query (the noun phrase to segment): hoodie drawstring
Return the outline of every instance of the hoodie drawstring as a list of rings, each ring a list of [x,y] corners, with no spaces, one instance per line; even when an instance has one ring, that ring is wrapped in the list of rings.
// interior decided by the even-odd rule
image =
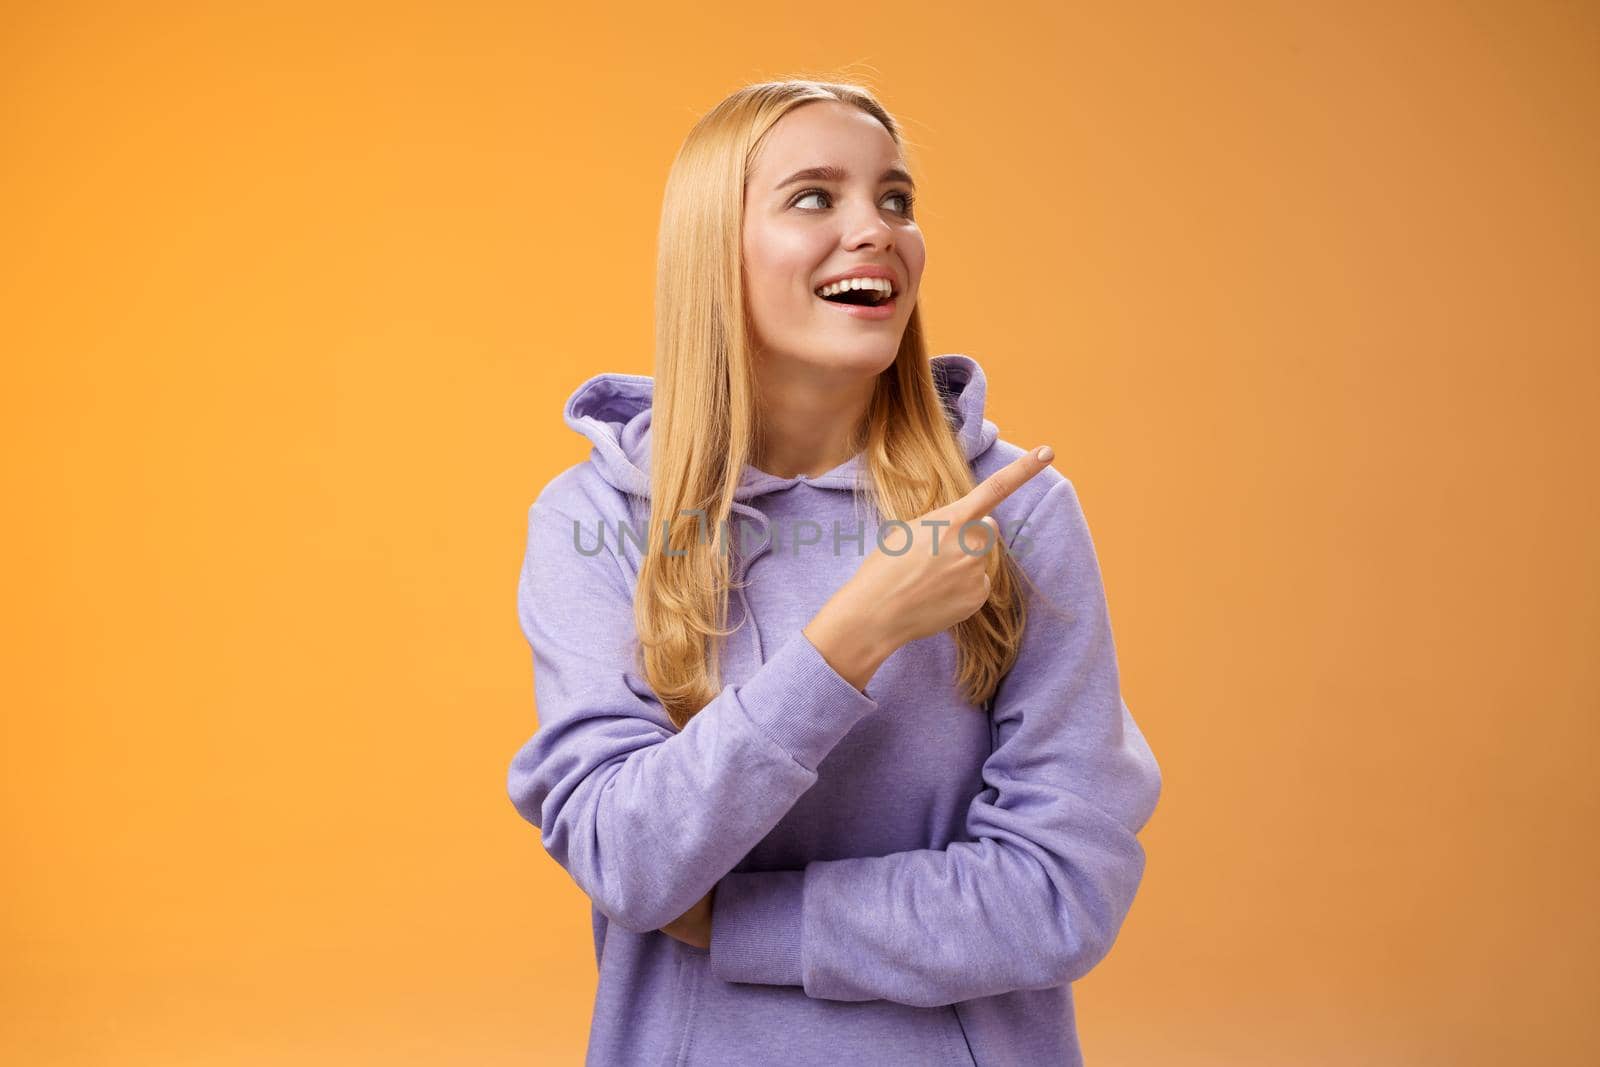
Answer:
[[[735,501],[732,509],[759,523],[763,530],[763,539],[747,558],[743,554],[743,538],[738,536],[738,565],[734,576],[742,610],[741,625],[748,626],[755,668],[764,664],[764,655],[758,628],[753,618],[750,603],[743,584],[748,576],[749,570],[755,561],[771,547],[770,523],[765,514],[757,509]]]

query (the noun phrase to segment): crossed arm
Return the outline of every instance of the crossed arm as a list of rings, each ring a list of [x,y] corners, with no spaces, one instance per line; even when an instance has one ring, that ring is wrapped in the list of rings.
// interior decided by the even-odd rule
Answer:
[[[571,518],[536,502],[531,511],[518,608],[534,657],[541,727],[513,760],[507,785],[519,812],[542,829],[545,847],[613,922],[640,934],[665,928],[713,892],[711,967],[723,980],[799,986],[810,996],[847,1001],[878,998],[925,1007],[1074,981],[1108,952],[1131,906],[1144,870],[1144,853],[1137,836],[1154,811],[1161,785],[1159,767],[1123,700],[1100,570],[1072,483],[1057,474],[1026,522],[1034,546],[1021,562],[1049,602],[1033,602],[1016,662],[994,695],[997,745],[982,767],[983,787],[966,811],[966,838],[943,848],[811,863],[799,870],[731,872],[815,781],[820,759],[878,703],[844,680],[801,632],[742,684],[729,686],[676,733],[647,687],[628,670],[625,650],[594,635],[632,634],[631,601],[617,561],[594,556],[585,582],[572,583],[570,558],[557,567],[552,552],[571,552]]]

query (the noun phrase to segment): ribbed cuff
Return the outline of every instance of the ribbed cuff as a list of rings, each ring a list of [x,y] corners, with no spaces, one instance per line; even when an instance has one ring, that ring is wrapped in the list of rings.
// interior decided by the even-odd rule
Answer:
[[[877,709],[880,705],[838,674],[801,630],[738,689],[737,700],[748,716],[801,764],[812,771],[861,718]]]
[[[724,981],[780,985],[803,985],[802,954],[802,910],[804,870],[732,872],[719,881],[714,898],[710,959],[712,973]]]

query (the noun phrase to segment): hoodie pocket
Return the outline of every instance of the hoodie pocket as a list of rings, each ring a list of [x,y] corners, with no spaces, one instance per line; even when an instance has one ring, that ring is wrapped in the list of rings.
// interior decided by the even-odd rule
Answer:
[[[669,1067],[679,1067],[691,1063],[692,1048],[696,1034],[700,996],[710,953],[678,942],[680,950],[677,957],[677,972],[673,1002],[676,1024],[670,1031],[673,1036],[661,1062]]]

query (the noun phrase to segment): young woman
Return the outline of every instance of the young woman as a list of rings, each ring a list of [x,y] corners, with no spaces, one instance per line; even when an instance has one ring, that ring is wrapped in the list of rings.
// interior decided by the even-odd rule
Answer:
[[[597,374],[566,401],[565,422],[594,443],[589,459],[556,475],[531,506],[519,594],[520,623],[533,651],[539,728],[510,764],[509,796],[591,901],[599,982],[587,1053],[589,1064],[1078,1064],[1071,984],[1107,954],[1132,904],[1146,862],[1137,836],[1157,805],[1161,771],[1123,700],[1100,571],[1077,494],[1043,449],[1029,453],[1003,440],[984,412],[986,376],[967,355],[928,356],[916,302],[926,259],[897,122],[860,86],[790,81],[747,86],[717,105],[688,134],[667,179],[658,264],[656,375]]]

